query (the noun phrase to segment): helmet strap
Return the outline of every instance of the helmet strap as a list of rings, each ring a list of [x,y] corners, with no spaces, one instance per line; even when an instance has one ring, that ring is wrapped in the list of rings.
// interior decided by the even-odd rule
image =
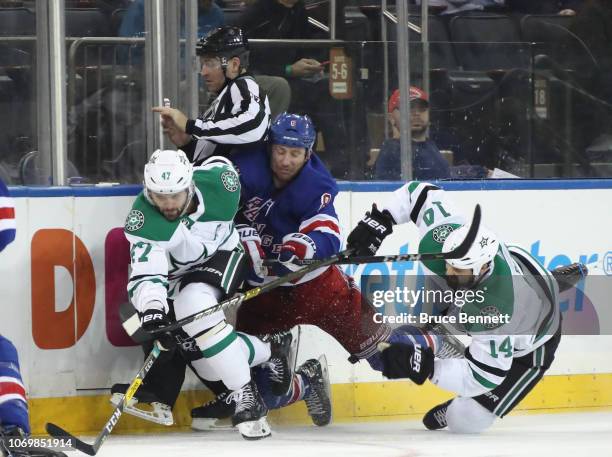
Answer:
[[[195,187],[193,182],[193,180],[188,189],[188,193],[186,201],[180,213],[179,218],[184,216],[189,207],[195,193]]]

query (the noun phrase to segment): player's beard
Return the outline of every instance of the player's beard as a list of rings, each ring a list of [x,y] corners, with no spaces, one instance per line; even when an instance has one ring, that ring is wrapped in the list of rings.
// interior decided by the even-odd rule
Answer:
[[[446,275],[445,277],[446,281],[450,288],[456,291],[462,289],[470,289],[474,285],[475,281],[474,275]]]
[[[181,210],[179,209],[174,209],[172,210],[161,210],[162,213],[167,220],[171,221],[175,221],[180,216]]]

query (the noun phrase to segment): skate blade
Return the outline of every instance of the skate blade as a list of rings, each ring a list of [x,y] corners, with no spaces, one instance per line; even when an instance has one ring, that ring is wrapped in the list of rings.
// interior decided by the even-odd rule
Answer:
[[[271,436],[271,429],[267,421],[266,415],[265,416],[255,421],[242,422],[236,426],[244,439],[249,440],[257,440],[265,438]]]
[[[128,414],[150,422],[156,423],[161,425],[170,426],[174,424],[172,412],[166,407],[165,409],[161,404],[156,402],[150,404],[144,404],[138,403],[132,398],[125,407],[123,412]],[[114,393],[111,397],[110,402],[116,407],[123,398],[123,394],[119,393]],[[150,408],[146,410],[138,408],[135,405],[137,404]]]
[[[210,418],[192,418],[191,427],[193,430],[200,431],[229,431],[234,429],[231,423],[231,418],[224,419]]]

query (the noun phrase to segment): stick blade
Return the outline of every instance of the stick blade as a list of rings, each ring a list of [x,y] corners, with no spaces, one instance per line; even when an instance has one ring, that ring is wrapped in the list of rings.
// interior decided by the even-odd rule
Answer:
[[[75,449],[92,456],[96,456],[96,450],[93,446],[86,443],[80,440],[71,434],[60,427],[52,423],[47,423],[45,427],[48,434],[55,438],[62,439],[67,442]]]
[[[449,259],[453,259],[460,258],[464,257],[468,252],[475,240],[480,227],[481,217],[481,208],[479,204],[477,204],[474,213],[470,227],[464,239],[459,246],[451,252],[447,253],[444,257]]]

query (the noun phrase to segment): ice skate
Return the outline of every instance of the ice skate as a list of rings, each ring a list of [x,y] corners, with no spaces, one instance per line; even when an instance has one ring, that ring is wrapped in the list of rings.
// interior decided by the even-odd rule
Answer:
[[[173,418],[172,411],[170,406],[160,401],[156,395],[144,386],[140,386],[133,397],[129,400],[124,412],[148,421],[168,426],[173,425]],[[125,392],[129,386],[128,384],[114,384],[111,389],[112,396],[110,400],[113,405],[117,406],[124,396]]]

